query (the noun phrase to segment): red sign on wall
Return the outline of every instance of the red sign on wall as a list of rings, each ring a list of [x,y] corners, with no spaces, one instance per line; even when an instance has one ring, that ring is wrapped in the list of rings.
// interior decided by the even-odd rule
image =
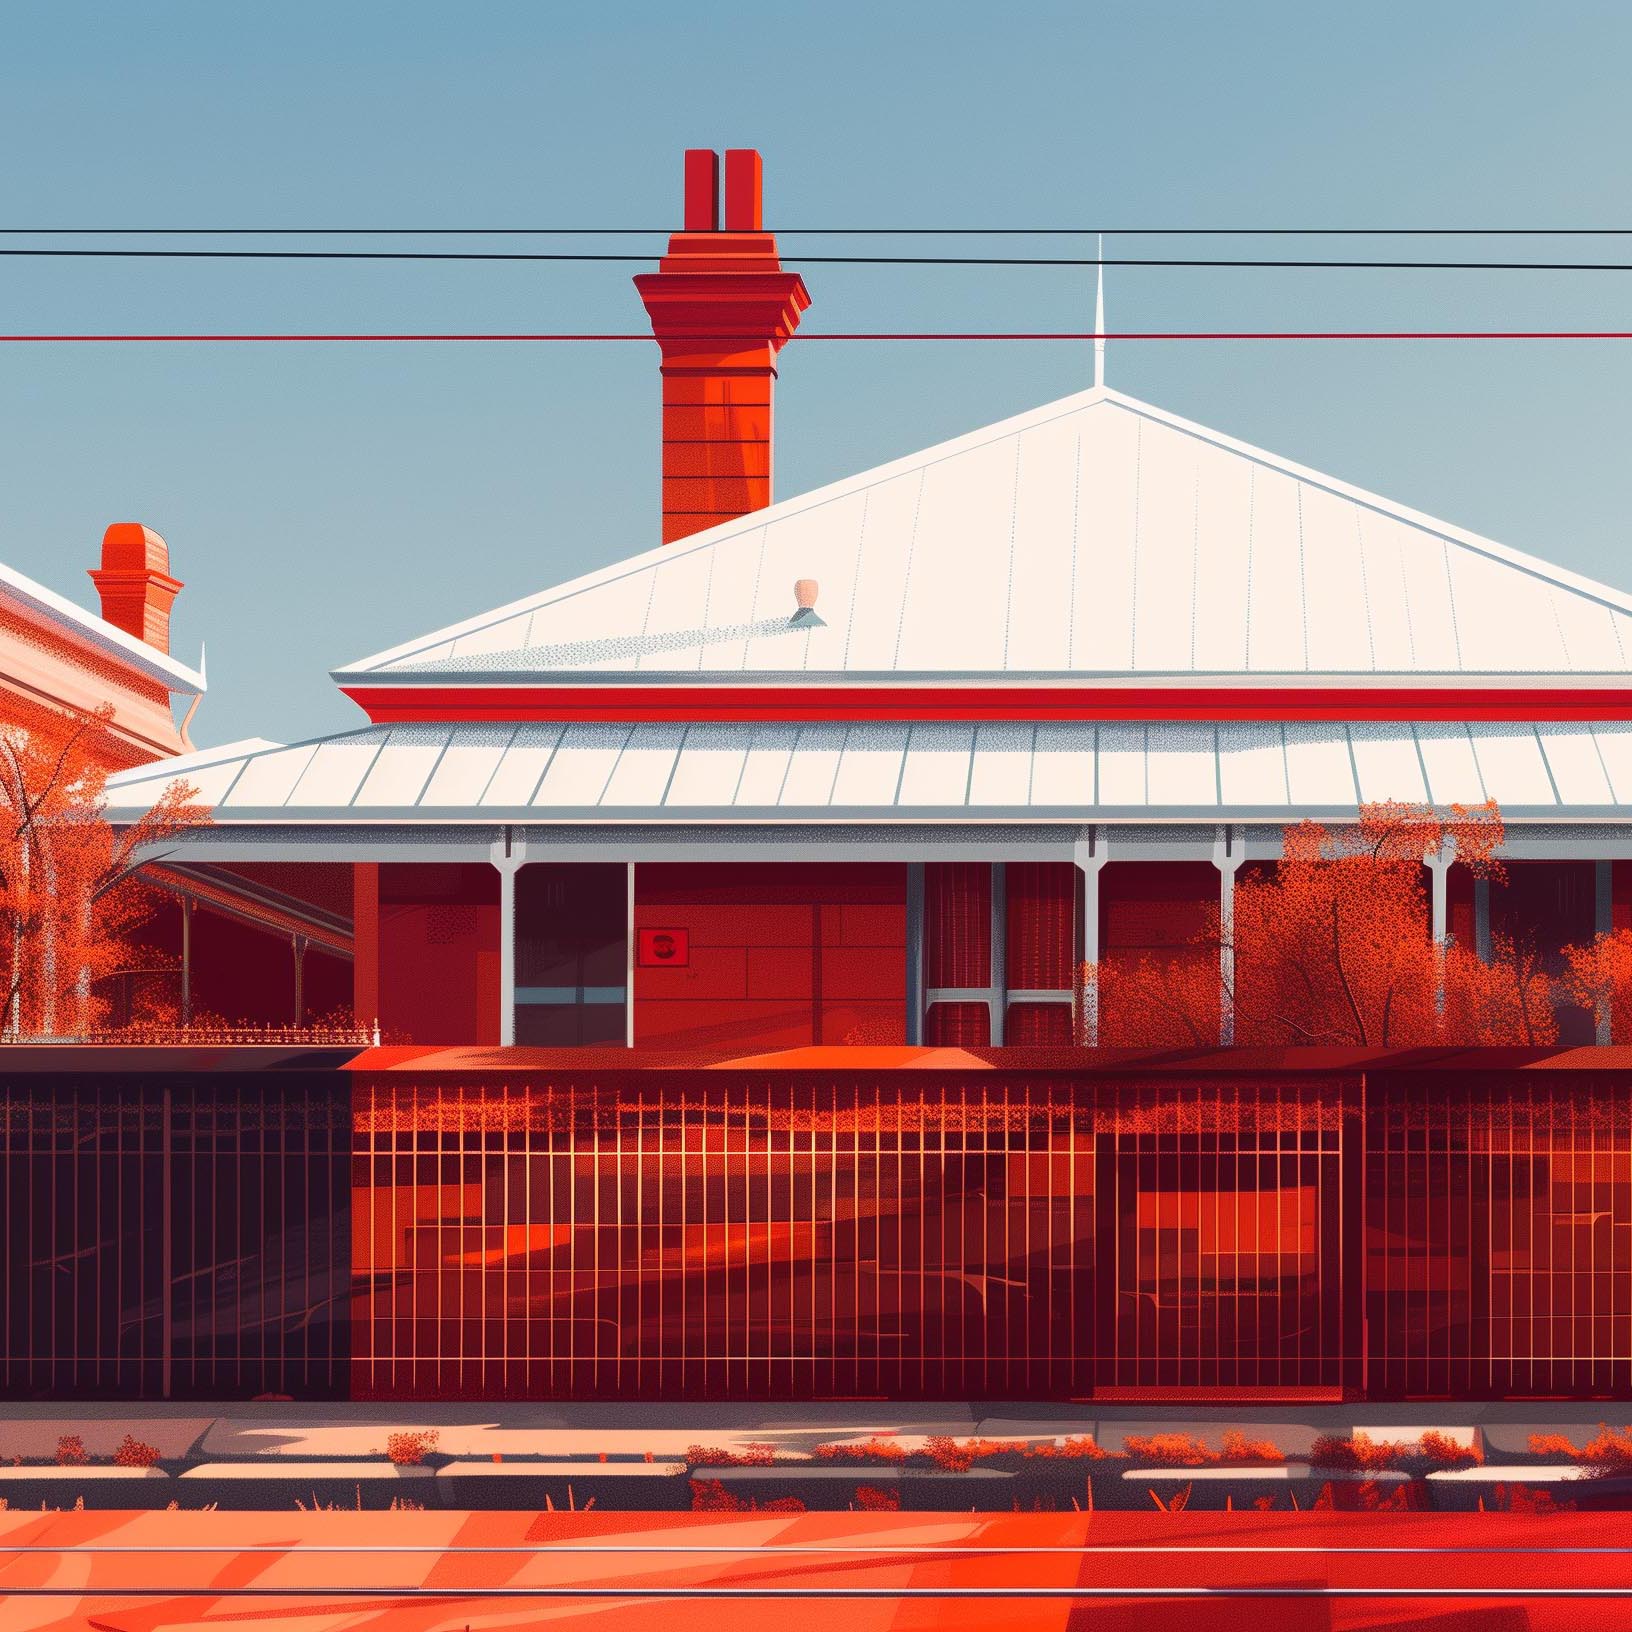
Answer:
[[[637,932],[637,962],[639,967],[689,967],[689,930],[683,929],[642,929]]]

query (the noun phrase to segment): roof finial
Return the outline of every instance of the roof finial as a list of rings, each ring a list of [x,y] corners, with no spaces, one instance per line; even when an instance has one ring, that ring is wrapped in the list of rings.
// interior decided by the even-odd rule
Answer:
[[[1094,340],[1094,388],[1102,388],[1105,384],[1105,335],[1103,233],[1098,234],[1096,298]]]

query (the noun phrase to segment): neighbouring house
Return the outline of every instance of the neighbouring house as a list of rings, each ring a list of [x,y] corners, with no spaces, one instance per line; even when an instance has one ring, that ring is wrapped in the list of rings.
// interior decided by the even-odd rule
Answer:
[[[106,529],[99,565],[89,571],[100,597],[100,616],[8,567],[0,564],[0,725],[32,726],[54,716],[89,714],[107,706],[112,711],[107,730],[99,734],[99,749],[110,769],[122,769],[190,752],[187,727],[205,688],[204,675],[171,656],[169,613],[182,583],[172,576],[165,539],[139,523],[121,522]]]

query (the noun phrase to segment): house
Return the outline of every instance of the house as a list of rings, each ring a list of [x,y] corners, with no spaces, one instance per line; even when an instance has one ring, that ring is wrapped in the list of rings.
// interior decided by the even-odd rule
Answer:
[[[664,358],[661,544],[333,671],[367,718],[354,729],[290,745],[255,740],[191,753],[114,777],[112,809],[133,816],[182,775],[215,813],[170,847],[157,877],[194,906],[199,1006],[287,1021],[343,1005],[386,1034],[384,1048],[87,1050],[72,1083],[20,1050],[0,1184],[34,1185],[4,1268],[14,1392],[288,1393],[376,1398],[1016,1398],[1220,1401],[1628,1396],[1632,1391],[1632,1138],[1626,1050],[1205,1049],[1153,1054],[1072,1047],[1078,966],[1132,951],[1216,957],[1193,940],[1294,822],[1388,801],[1501,805],[1507,882],[1475,880],[1451,852],[1425,858],[1434,937],[1529,936],[1549,956],[1632,913],[1632,598],[1107,388],[1093,388],[798,497],[771,494],[775,362],[809,300],[761,225],[757,155],[727,154],[722,225],[715,155],[688,155],[685,222],[660,270],[637,280]],[[152,1196],[170,1224],[139,1263],[119,1246]],[[81,1131],[70,1156],[37,1162],[64,1122]],[[1572,1012],[1562,1042],[1593,1043],[1593,1017]]]
[[[323,901],[324,940],[360,1020],[414,1043],[768,1050],[828,1042],[1010,1044],[1070,1041],[1073,969],[1139,949],[1180,956],[1213,913],[1227,917],[1239,868],[1274,858],[1285,824],[1378,802],[1498,803],[1508,826],[1506,885],[1477,881],[1449,853],[1429,859],[1433,934],[1489,947],[1494,928],[1534,938],[1544,958],[1632,916],[1632,597],[1100,385],[808,493],[772,501],[772,395],[777,358],[810,299],[761,226],[758,155],[727,154],[722,225],[714,154],[688,155],[686,219],[659,271],[636,279],[663,356],[663,542],[609,566],[335,669],[334,681],[367,715],[356,729],[293,744],[237,743],[117,777],[115,808],[136,812],[176,773],[197,785],[215,820],[176,852],[176,875],[220,891],[245,867]],[[1591,1041],[1591,1016],[1565,1013],[1564,1041]]]
[[[205,676],[175,659],[170,652],[170,611],[182,583],[170,575],[168,547],[162,537],[137,522],[114,523],[104,533],[100,563],[90,573],[101,598],[98,616],[11,568],[0,564],[0,724],[28,728],[56,718],[91,714],[104,707],[111,709],[106,731],[99,733],[97,752],[112,771],[189,753],[188,725],[205,689]],[[174,716],[178,699],[185,711],[179,724]]]

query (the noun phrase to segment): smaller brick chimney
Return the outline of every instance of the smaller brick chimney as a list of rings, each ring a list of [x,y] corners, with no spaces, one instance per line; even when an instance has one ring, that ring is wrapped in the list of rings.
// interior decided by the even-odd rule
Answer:
[[[169,574],[169,554],[164,538],[139,523],[123,522],[110,525],[103,536],[101,567],[88,570],[100,596],[102,618],[168,655],[169,648],[170,607],[184,585]]]
[[[720,227],[720,161],[714,150],[688,150],[685,156],[684,230],[673,235],[659,271],[633,280],[647,309],[662,356],[662,542],[668,543],[766,506],[772,501],[772,404],[776,356],[795,330],[811,299],[799,275],[781,269],[774,237],[762,229],[762,156],[755,150],[728,150],[725,155],[724,228]]]

